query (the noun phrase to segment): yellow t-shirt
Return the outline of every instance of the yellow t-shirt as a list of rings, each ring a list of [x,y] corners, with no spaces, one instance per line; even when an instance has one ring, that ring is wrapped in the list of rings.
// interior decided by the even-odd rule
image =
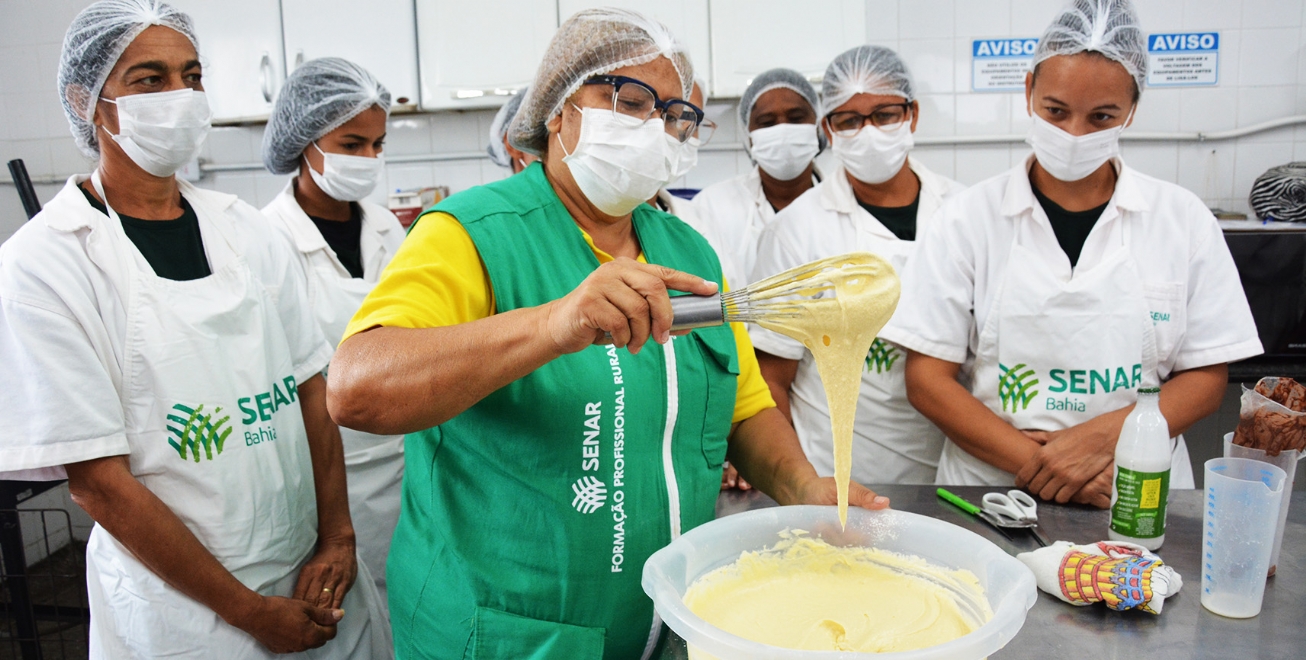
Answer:
[[[453,216],[439,212],[427,214],[410,233],[374,288],[348,325],[342,341],[359,332],[378,326],[412,328],[444,327],[486,318],[494,314],[493,292],[489,278],[471,237]],[[736,402],[732,422],[739,422],[775,405],[760,371],[747,331],[742,324],[734,323],[731,328],[737,345],[740,373],[738,378]],[[582,234],[600,263],[612,261],[612,257],[596,247],[591,237],[582,230]]]

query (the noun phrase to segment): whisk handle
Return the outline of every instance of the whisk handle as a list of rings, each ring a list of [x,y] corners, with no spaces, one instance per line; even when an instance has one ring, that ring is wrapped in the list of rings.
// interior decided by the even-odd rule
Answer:
[[[675,331],[722,325],[725,321],[725,315],[720,293],[709,296],[703,296],[691,295],[672,297],[671,304],[673,311],[673,324],[671,329]],[[611,343],[611,334],[605,333],[604,339],[606,343]]]

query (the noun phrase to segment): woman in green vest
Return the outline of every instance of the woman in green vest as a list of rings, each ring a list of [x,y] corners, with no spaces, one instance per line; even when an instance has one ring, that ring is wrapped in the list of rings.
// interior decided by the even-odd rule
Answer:
[[[743,328],[714,327],[672,337],[669,291],[711,295],[723,284],[720,263],[704,238],[679,220],[644,203],[670,180],[685,143],[704,116],[687,101],[693,75],[688,57],[664,26],[628,11],[592,10],[578,13],[561,26],[509,132],[513,145],[542,159],[511,178],[452,196],[420,219],[348,328],[330,369],[329,407],[341,425],[380,434],[407,433],[402,511],[388,563],[390,608],[398,658],[642,658],[654,654],[661,626],[639,584],[644,560],[683,532],[712,519],[724,460],[779,503],[836,503],[833,480],[819,478],[804,456],[793,430],[773,405]],[[850,501],[869,508],[886,508],[888,500],[855,485]]]

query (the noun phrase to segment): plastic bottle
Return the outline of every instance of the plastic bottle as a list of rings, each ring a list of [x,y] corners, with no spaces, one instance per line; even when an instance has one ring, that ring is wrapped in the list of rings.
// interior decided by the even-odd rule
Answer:
[[[1159,408],[1160,388],[1143,388],[1138,391],[1137,404],[1125,421],[1116,447],[1111,508],[1110,539],[1135,543],[1152,551],[1163,545],[1171,466],[1171,439],[1167,422]]]

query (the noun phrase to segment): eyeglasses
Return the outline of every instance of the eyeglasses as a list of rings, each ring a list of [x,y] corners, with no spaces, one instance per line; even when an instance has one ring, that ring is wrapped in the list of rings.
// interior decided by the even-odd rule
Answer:
[[[869,114],[865,115],[852,111],[843,111],[830,113],[826,118],[827,123],[832,131],[841,137],[854,137],[868,122],[880,130],[891,130],[896,129],[898,125],[909,119],[911,114],[911,105],[907,103],[885,105],[877,107]]]
[[[699,125],[693,135],[699,139],[701,145],[707,144],[711,139],[717,128],[717,124],[709,119],[704,119]]]
[[[659,112],[665,124],[667,133],[673,136],[682,143],[688,140],[700,128],[704,118],[704,113],[701,109],[686,101],[679,99],[661,100],[654,89],[642,81],[624,76],[596,75],[584,81],[584,85],[610,85],[614,87],[613,100],[613,113],[636,118],[645,122]]]

